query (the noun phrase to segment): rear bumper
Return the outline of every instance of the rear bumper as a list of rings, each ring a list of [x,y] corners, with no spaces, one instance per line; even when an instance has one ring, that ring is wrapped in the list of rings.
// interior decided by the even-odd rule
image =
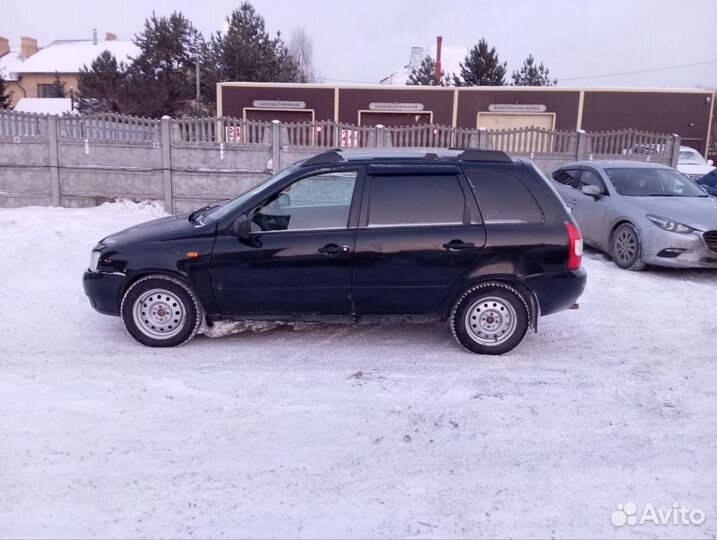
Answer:
[[[117,274],[86,271],[83,275],[83,286],[85,293],[88,297],[91,305],[95,310],[103,314],[116,316],[120,316],[120,292],[125,278],[124,274]]]
[[[582,294],[585,288],[587,277],[587,271],[582,267],[574,271],[568,271],[544,273],[526,277],[523,281],[533,292],[537,299],[541,315],[547,315],[570,308]]]

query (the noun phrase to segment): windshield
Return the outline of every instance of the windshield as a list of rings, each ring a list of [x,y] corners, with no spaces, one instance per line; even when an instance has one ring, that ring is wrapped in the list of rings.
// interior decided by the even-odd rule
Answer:
[[[672,169],[652,168],[613,168],[605,170],[615,189],[620,195],[641,197],[654,196],[695,197],[703,197],[707,196],[702,190],[682,174]]]
[[[206,220],[217,221],[230,214],[240,207],[246,201],[250,199],[256,194],[260,192],[275,181],[283,179],[298,168],[298,163],[281,171],[268,179],[249,191],[242,194],[223,205],[215,209],[206,216]]]
[[[704,165],[707,163],[704,159],[697,151],[691,150],[683,150],[681,149],[679,153],[679,163],[686,164],[697,164]]]

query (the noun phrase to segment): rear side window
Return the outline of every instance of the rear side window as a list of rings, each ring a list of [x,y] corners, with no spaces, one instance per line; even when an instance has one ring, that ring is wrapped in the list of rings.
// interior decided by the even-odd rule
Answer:
[[[369,227],[392,226],[405,226],[462,224],[465,206],[465,198],[458,179],[455,175],[435,175],[398,176],[389,175],[370,177],[370,185],[368,223]]]
[[[520,180],[512,176],[494,171],[470,170],[465,172],[476,193],[483,219],[486,224],[509,224],[542,223],[544,219],[542,211],[533,196]]]

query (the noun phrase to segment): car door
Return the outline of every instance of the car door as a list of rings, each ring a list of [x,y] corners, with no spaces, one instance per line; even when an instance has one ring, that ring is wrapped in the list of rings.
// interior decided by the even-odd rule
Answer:
[[[581,167],[577,181],[571,184],[571,196],[568,205],[572,208],[572,212],[579,225],[584,239],[587,243],[595,245],[603,245],[603,232],[607,207],[610,201],[610,197],[603,181],[597,171],[589,167]],[[602,194],[597,197],[583,193],[582,188],[589,185],[597,186]]]
[[[364,192],[353,267],[352,294],[357,312],[361,314],[417,314],[437,311],[444,297],[460,276],[470,268],[485,244],[485,232],[474,199],[467,197],[468,187],[458,167],[374,167],[368,171]]]
[[[223,315],[300,313],[350,314],[353,310],[350,296],[351,264],[356,234],[355,223],[358,219],[358,208],[352,214],[352,203],[362,184],[362,168],[356,168],[310,174],[294,182],[280,191],[273,193],[246,214],[247,230],[237,235],[233,232],[218,235],[213,253],[211,266],[215,297]],[[352,218],[354,226],[348,226]]]

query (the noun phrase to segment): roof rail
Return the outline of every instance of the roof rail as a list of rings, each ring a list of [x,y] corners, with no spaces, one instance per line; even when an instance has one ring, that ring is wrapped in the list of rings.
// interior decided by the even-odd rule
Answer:
[[[464,161],[487,162],[512,162],[512,159],[505,152],[496,150],[485,150],[471,149],[451,148],[455,150],[463,150],[463,152],[457,156],[457,159]]]
[[[312,157],[304,161],[300,166],[303,167],[318,165],[326,165],[340,162],[345,161],[344,157],[340,154],[341,150],[339,149],[332,149],[319,154]]]

